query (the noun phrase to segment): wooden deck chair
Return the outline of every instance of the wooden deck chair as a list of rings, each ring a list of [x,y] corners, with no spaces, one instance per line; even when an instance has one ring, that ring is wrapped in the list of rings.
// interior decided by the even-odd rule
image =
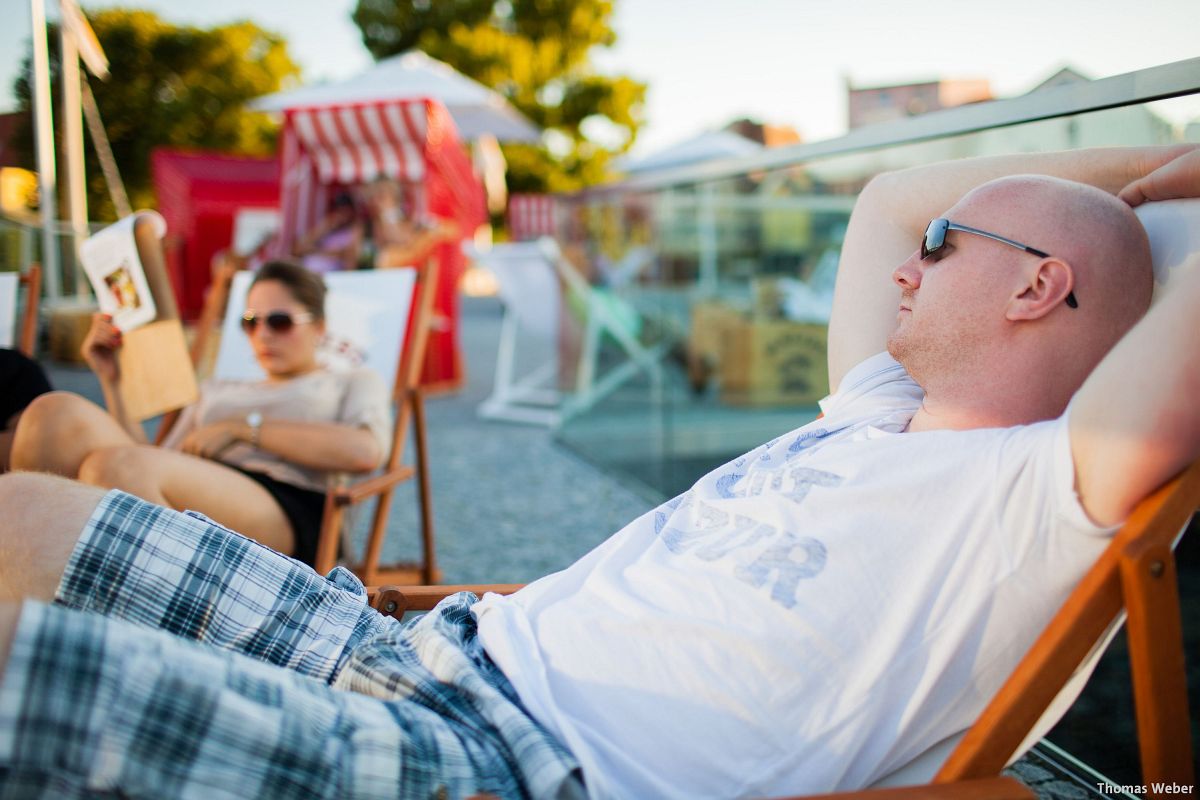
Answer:
[[[332,368],[361,363],[376,369],[392,389],[392,398],[396,411],[390,452],[383,468],[373,475],[343,482],[329,489],[314,566],[322,575],[337,563],[339,545],[349,533],[348,511],[369,499],[376,499],[362,561],[347,565],[366,582],[410,582],[435,583],[441,578],[436,564],[422,392],[418,384],[430,325],[437,266],[432,258],[422,265],[414,268],[329,273],[323,276],[327,285],[327,338],[319,357]],[[200,364],[216,334],[217,322],[223,318],[213,378],[254,380],[263,376],[238,325],[252,273],[237,270],[235,261],[219,264],[191,346],[193,362]],[[417,562],[381,565],[380,560],[395,486],[416,477],[422,557]],[[415,446],[415,467],[402,464],[407,432],[411,424]],[[165,422],[157,437],[162,440],[171,423]]]
[[[638,338],[639,315],[616,296],[591,286],[561,251],[554,239],[546,237],[535,241],[494,245],[484,252],[467,244],[466,255],[495,274],[505,308],[493,392],[479,407],[480,417],[555,426],[595,405],[641,371],[648,375],[654,394],[661,393],[661,359],[667,345],[644,345]],[[516,354],[520,330],[548,342],[551,352],[557,353],[560,314],[571,298],[576,300],[583,318],[583,343],[570,394],[555,388],[559,372],[557,357],[521,377],[516,376]],[[625,358],[621,363],[602,371],[601,349],[605,336],[615,342]]]
[[[36,346],[37,320],[40,300],[41,270],[40,263],[31,263],[22,273],[12,272],[0,273],[0,347],[16,349],[33,358]],[[18,297],[22,287],[26,297],[23,308],[18,316]]]
[[[894,799],[969,797],[978,800],[1035,796],[1020,783],[1000,773],[1036,743],[1058,720],[1078,695],[1100,656],[1122,623],[1127,629],[1143,782],[1153,798],[1173,793],[1154,789],[1155,785],[1195,787],[1179,599],[1173,550],[1190,518],[1200,507],[1200,464],[1199,460],[1140,503],[971,728],[940,743],[869,790],[821,797],[857,795]],[[1200,199],[1147,204],[1137,211],[1150,237],[1154,260],[1156,298],[1169,289],[1184,270],[1200,269]],[[372,605],[382,613],[399,617],[408,611],[429,610],[443,597],[461,590],[509,594],[521,586],[500,584],[473,586],[383,586],[368,590]]]

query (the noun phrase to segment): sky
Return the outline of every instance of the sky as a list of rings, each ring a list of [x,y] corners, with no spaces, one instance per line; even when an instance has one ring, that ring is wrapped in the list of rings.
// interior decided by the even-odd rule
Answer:
[[[796,127],[807,142],[844,134],[846,81],[858,86],[901,83],[942,78],[986,78],[998,97],[1023,93],[1065,65],[1095,79],[1200,56],[1200,3],[1195,0],[1153,0],[1136,4],[1127,0],[1013,0],[985,3],[974,0],[922,0],[918,3],[867,0],[614,0],[617,45],[596,50],[592,59],[602,73],[628,75],[649,84],[645,121],[634,151],[645,154],[741,117]],[[131,0],[127,3],[83,2],[86,10],[118,5],[152,9],[169,21],[206,27],[248,17],[263,28],[283,34],[307,81],[347,78],[372,64],[350,15],[356,0]],[[30,42],[30,0],[0,0],[0,112],[16,107],[10,88]],[[1175,124],[1200,119],[1200,98],[1158,106]],[[57,0],[46,0],[48,17],[57,18]]]

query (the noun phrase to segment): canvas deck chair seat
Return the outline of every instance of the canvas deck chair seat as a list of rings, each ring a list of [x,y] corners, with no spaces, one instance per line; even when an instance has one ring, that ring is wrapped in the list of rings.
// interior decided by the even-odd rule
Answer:
[[[15,349],[33,358],[36,347],[38,312],[40,299],[41,269],[39,263],[32,263],[22,272],[10,272],[0,273],[0,348]],[[19,295],[23,288],[25,297],[23,308],[19,301]]]
[[[1076,699],[1100,656],[1122,623],[1127,631],[1143,782],[1152,797],[1173,796],[1169,788],[1160,793],[1152,787],[1195,787],[1180,609],[1173,551],[1190,519],[1200,507],[1200,464],[1199,460],[1142,501],[1071,594],[971,728],[940,743],[871,788],[853,794],[899,800],[907,798],[1026,798],[1035,796],[1025,785],[1000,773],[1047,733]],[[1154,261],[1156,299],[1171,288],[1185,270],[1200,269],[1200,199],[1150,203],[1137,210],[1150,238]],[[371,604],[382,613],[397,616],[431,608],[442,598],[457,591],[512,593],[519,584],[449,586],[383,586],[370,589]]]
[[[615,295],[591,286],[562,252],[554,239],[546,237],[534,241],[494,245],[486,251],[468,245],[464,248],[469,257],[495,275],[504,309],[493,390],[478,409],[482,418],[555,426],[595,405],[641,372],[651,381],[651,392],[661,392],[661,360],[666,344],[646,345],[640,339],[641,320],[637,312]],[[581,350],[570,391],[559,390],[558,339],[563,309],[576,310],[583,326]],[[551,355],[544,363],[520,375],[517,358],[522,334],[540,340]],[[620,364],[602,366],[602,347],[606,338],[615,343],[621,357]]]
[[[328,288],[326,303],[326,339],[318,356],[330,370],[362,365],[376,370],[391,389],[395,412],[390,454],[380,471],[365,477],[346,477],[328,490],[314,568],[323,575],[337,564],[340,543],[347,554],[354,552],[349,539],[354,521],[350,512],[369,499],[375,500],[364,554],[347,564],[364,582],[399,581],[437,582],[441,577],[436,565],[422,393],[419,384],[429,330],[437,268],[432,259],[419,267],[332,273],[323,277]],[[193,363],[203,363],[214,339],[223,314],[212,376],[220,379],[253,380],[263,377],[239,324],[253,273],[237,270],[233,261],[218,266],[192,346]],[[419,510],[420,558],[411,563],[380,564],[390,509],[397,485],[416,477]],[[407,432],[411,424],[415,446],[415,465],[402,464]],[[161,442],[171,422],[165,422],[158,435]]]

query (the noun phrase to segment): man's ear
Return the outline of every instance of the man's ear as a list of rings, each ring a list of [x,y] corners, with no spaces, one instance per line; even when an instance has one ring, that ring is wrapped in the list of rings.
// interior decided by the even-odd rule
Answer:
[[[1032,273],[1026,273],[1027,283],[1020,287],[1010,300],[1006,312],[1006,318],[1010,320],[1031,320],[1040,319],[1065,301],[1068,294],[1074,289],[1074,271],[1068,263],[1059,258],[1049,257],[1041,260]]]

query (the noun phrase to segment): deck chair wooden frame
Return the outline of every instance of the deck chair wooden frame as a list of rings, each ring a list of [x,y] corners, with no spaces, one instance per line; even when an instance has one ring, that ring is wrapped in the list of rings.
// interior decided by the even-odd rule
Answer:
[[[498,352],[495,382],[492,393],[479,407],[479,415],[485,418],[546,425],[555,428],[567,419],[591,408],[641,371],[648,376],[657,401],[662,382],[660,361],[666,350],[665,344],[644,345],[614,313],[613,308],[564,255],[554,238],[544,237],[534,241],[494,245],[488,252],[467,247],[468,256],[497,273],[505,306]],[[517,376],[515,367],[518,331],[523,325],[530,326],[525,313],[515,306],[520,302],[538,301],[506,293],[502,283],[512,271],[506,265],[516,269],[540,270],[554,275],[565,293],[578,297],[585,307],[581,349],[571,392],[562,392],[553,386],[558,377],[558,360],[554,359],[522,377]],[[607,334],[626,356],[623,362],[602,372],[599,365],[601,344]],[[546,283],[543,275],[530,277],[527,283],[540,286]],[[560,310],[567,304],[560,295],[552,300]]]
[[[36,347],[37,324],[40,300],[41,268],[40,263],[32,262],[24,271],[17,274],[12,296],[0,298],[0,302],[13,304],[9,308],[13,314],[14,324],[12,345],[25,355],[33,358]],[[22,286],[24,288],[26,300],[20,318],[16,318],[15,310],[18,306],[18,295]]]
[[[20,351],[31,358],[35,356],[38,314],[39,310],[41,281],[41,263],[34,262],[20,275],[19,282],[25,288],[26,300],[18,331],[17,344]]]
[[[339,540],[349,509],[373,498],[376,502],[372,515],[364,557],[360,563],[348,565],[365,583],[412,582],[432,584],[441,579],[436,563],[423,391],[420,385],[420,375],[430,328],[438,267],[435,259],[427,258],[418,264],[409,332],[403,347],[392,393],[395,415],[390,452],[383,468],[376,474],[351,481],[328,490],[314,566],[318,573],[325,574],[336,565]],[[394,492],[398,484],[413,478],[417,481],[421,554],[420,561],[381,565],[380,560]],[[241,265],[234,259],[227,259],[217,265],[191,347],[192,362],[198,366],[205,360],[214,335],[224,315],[233,278]],[[415,447],[414,466],[402,464],[408,429],[411,425]],[[165,418],[156,440],[162,441],[174,420],[173,414],[170,420]]]

